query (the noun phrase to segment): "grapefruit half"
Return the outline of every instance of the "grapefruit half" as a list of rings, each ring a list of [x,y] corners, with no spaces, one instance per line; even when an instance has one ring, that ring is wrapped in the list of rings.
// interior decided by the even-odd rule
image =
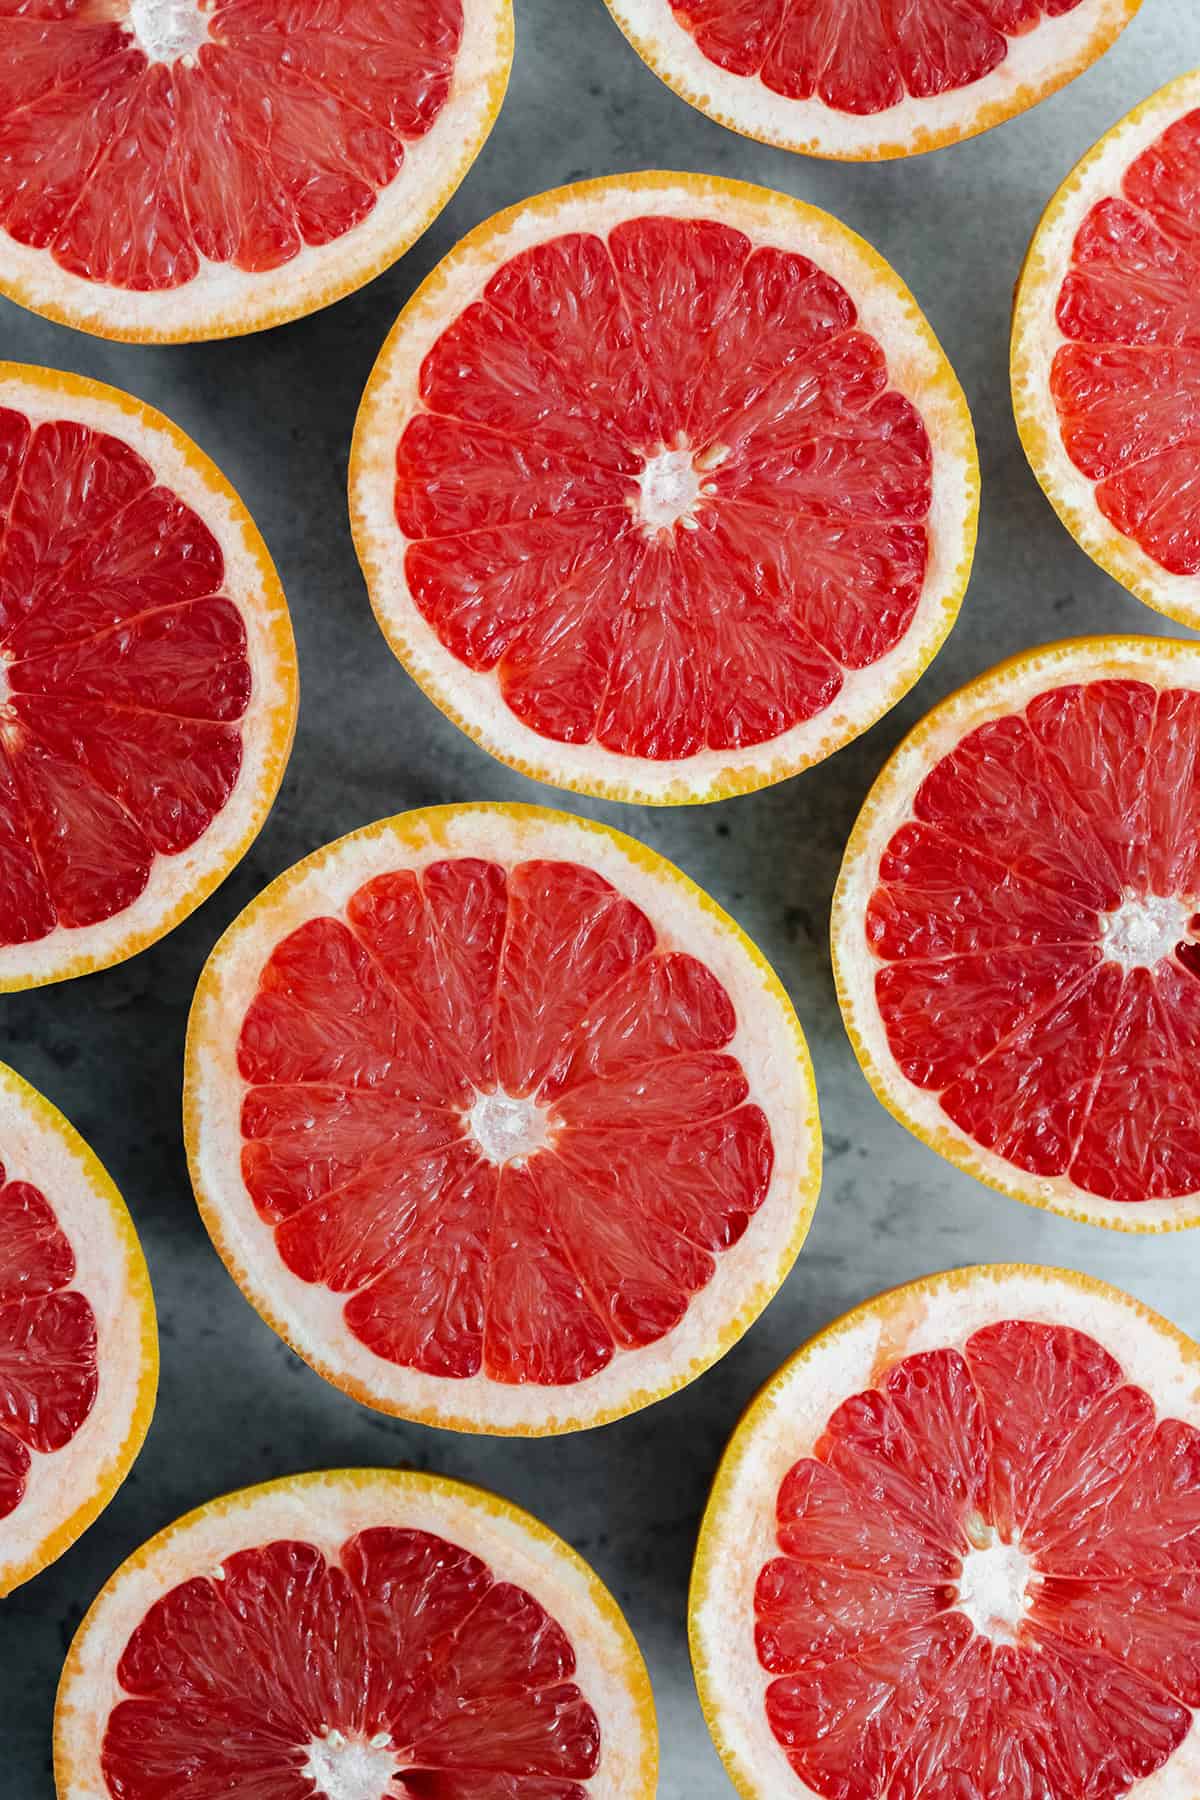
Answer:
[[[839,999],[856,1054],[879,1099],[918,1137],[962,1168],[1017,1198],[1094,1223],[1134,1231],[1200,1224],[1200,648],[1160,639],[1096,638],[1058,643],[1001,664],[934,709],[900,746],[869,794],[848,845],[833,904],[833,952]]]
[[[295,654],[286,604],[266,548],[237,494],[195,444],[160,414],[124,393],[72,374],[0,362],[0,937],[0,991],[26,987],[108,967],[155,941],[196,907],[222,880],[255,838],[274,800],[290,752],[297,702]]]
[[[744,1332],[779,1286],[806,1235],[819,1183],[820,1142],[811,1066],[798,1022],[777,977],[730,919],[670,863],[606,827],[537,808],[482,805],[432,808],[375,824],[317,852],[278,879],[231,925],[202,974],[188,1027],[184,1123],[194,1187],[212,1240],[252,1304],[315,1369],[359,1399],[392,1413],[458,1429],[529,1435],[575,1429],[626,1414],[692,1380]]]
[[[591,181],[547,193],[486,221],[457,246],[414,295],[385,343],[360,407],[351,460],[351,520],[373,607],[392,648],[433,701],[491,753],[537,779],[610,798],[661,803],[708,800],[776,781],[825,756],[876,720],[919,676],[952,626],[969,575],[977,518],[978,470],[970,419],[961,390],[912,295],[871,248],[828,215],[771,191],[694,174],[638,174]]]
[[[130,0],[0,0],[0,291],[49,317],[108,338],[162,342],[215,338],[255,330],[309,313],[370,280],[411,245],[452,195],[485,139],[503,98],[512,51],[511,0]]]
[[[653,1800],[658,1756],[653,1702],[644,1662],[614,1600],[582,1558],[527,1513],[476,1488],[425,1474],[362,1469],[291,1477],[228,1495],[192,1512],[149,1541],[116,1571],[82,1622],[63,1671],[55,1717],[55,1770],[59,1800],[161,1800],[164,1794],[251,1796],[263,1800]]]
[[[7,1066],[0,1064],[0,1597],[30,1578],[65,1551],[106,1506],[126,1476],[141,1446],[153,1411],[159,1364],[155,1313],[149,1279],[131,1219],[116,1188],[94,1154],[57,1110]]]
[[[1195,474],[1200,453],[1200,74],[1199,70],[1174,81],[1130,113],[1083,158],[1049,204],[1032,241],[1017,293],[1011,359],[1013,398],[1020,436],[1036,477],[1063,522],[1091,557],[1146,604],[1189,626],[1200,626],[1200,491]]]
[[[747,1410],[721,1462],[701,1529],[692,1579],[689,1634],[701,1700],[714,1740],[744,1800],[912,1800],[1079,1800],[1190,1800],[1200,1785],[1200,1635],[1194,1598],[1200,1527],[1200,1348],[1121,1291],[1068,1271],[997,1265],[930,1277],[873,1299],[821,1333],[780,1368]]]
[[[1141,0],[909,0],[901,6],[893,0],[607,0],[612,15],[644,61],[681,97],[719,122],[750,137],[791,150],[835,159],[888,159],[919,153],[977,134],[1029,108],[1077,76],[1107,50],[1138,9]]]

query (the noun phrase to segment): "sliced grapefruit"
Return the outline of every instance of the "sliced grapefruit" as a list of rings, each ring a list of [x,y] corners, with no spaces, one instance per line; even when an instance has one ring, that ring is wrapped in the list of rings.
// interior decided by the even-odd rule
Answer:
[[[286,604],[266,548],[238,496],[202,452],[166,418],[122,392],[71,374],[0,362],[0,991],[26,987],[108,967],[159,938],[207,897],[249,847],[272,805],[291,747],[297,699],[295,654]]]
[[[665,803],[711,799],[780,779],[827,755],[879,717],[918,677],[952,626],[970,572],[979,476],[967,404],[928,325],[897,276],[864,242],[826,214],[768,190],[691,174],[619,176],[553,191],[496,216],[467,237],[417,291],[386,341],[361,405],[350,467],[354,536],[376,613],[393,649],[429,696],[488,751],[538,779],[610,798]]]
[[[938,706],[904,741],[875,783],[851,836],[834,900],[833,949],[839,999],[858,1059],[881,1101],[920,1138],[964,1169],[1022,1200],[1101,1225],[1156,1231],[1200,1222],[1200,647],[1158,639],[1093,638],[1053,645],[1002,664]]]
[[[60,1685],[54,1728],[58,1800],[158,1800],[171,1793],[281,1800],[652,1800],[658,1758],[653,1702],[644,1663],[618,1606],[590,1568],[562,1540],[521,1510],[471,1486],[418,1473],[354,1469],[279,1480],[217,1499],[158,1534],[121,1566],[98,1596],[75,1637]]]
[[[1200,488],[1195,477],[1200,451],[1200,74],[1199,70],[1174,81],[1128,115],[1083,158],[1051,201],[1033,238],[1017,293],[1012,344],[1012,393],[1021,440],[1040,484],[1064,523],[1090,556],[1145,603],[1190,627],[1200,625]]]
[[[67,1549],[105,1507],[125,1478],[141,1446],[153,1411],[158,1369],[155,1311],[147,1271],[130,1217],[116,1188],[94,1154],[57,1110],[9,1068],[0,1063],[0,1597],[30,1578]]]
[[[243,333],[304,315],[367,282],[408,248],[454,192],[484,141],[503,97],[512,51],[511,0],[137,0],[0,0],[0,291],[50,317],[106,337],[140,341],[196,340]]]
[[[1107,50],[1138,10],[1138,0],[888,0],[606,0],[614,17],[641,57],[678,95],[722,124],[753,138],[794,151],[840,159],[886,159],[920,153],[969,137],[1022,112],[1079,75]]]
[[[536,808],[484,805],[433,808],[369,826],[312,855],[266,889],[223,936],[201,977],[188,1029],[184,1121],[193,1182],[210,1236],[249,1300],[302,1357],[353,1396],[391,1413],[460,1429],[533,1435],[593,1425],[639,1408],[699,1375],[748,1327],[784,1278],[806,1234],[818,1187],[820,1151],[815,1092],[804,1038],[779,980],[730,919],[668,862],[606,827]]]
[[[701,1701],[716,1744],[744,1800],[1081,1800],[1189,1800],[1200,1788],[1200,1632],[1195,1601],[1200,1514],[1200,1347],[1121,1291],[1067,1271],[996,1265],[931,1277],[885,1294],[839,1320],[793,1356],[752,1402],[723,1457],[702,1526],[691,1585],[690,1638]]]

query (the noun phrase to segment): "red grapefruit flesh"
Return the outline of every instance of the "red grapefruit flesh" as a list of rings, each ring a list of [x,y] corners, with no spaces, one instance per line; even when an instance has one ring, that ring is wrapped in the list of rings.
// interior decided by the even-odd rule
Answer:
[[[730,923],[652,854],[594,827],[533,809],[436,808],[343,840],[266,891],[218,948],[198,994],[190,1035],[187,1107],[193,1174],[208,1226],[249,1297],[301,1352],[358,1396],[398,1411],[490,1430],[561,1430],[638,1406],[698,1372],[747,1324],[796,1252],[815,1196],[812,1089],[802,1038],[781,990]]]
[[[172,1791],[281,1800],[588,1800],[653,1795],[655,1758],[653,1710],[643,1663],[616,1605],[586,1565],[534,1520],[476,1490],[426,1476],[351,1471],[276,1482],[213,1502],[162,1534],[117,1571],[80,1629],[63,1679],[56,1724],[56,1772],[61,1800],[102,1793],[116,1800],[159,1800]]]
[[[1126,118],[1089,153],[1050,204],[1035,236],[1018,297],[1013,353],[1014,400],[1025,446],[1044,489],[1084,548],[1149,604],[1190,625],[1200,620],[1200,499],[1195,478],[1200,433],[1200,78],[1196,73],[1173,83]]]
[[[933,654],[957,609],[973,549],[976,461],[963,397],[910,297],[876,256],[827,216],[760,190],[688,176],[619,177],[554,192],[487,223],[456,249],[405,310],[381,356],[360,409],[351,480],[356,542],[384,633],[430,696],[493,753],[549,781],[627,799],[706,799],[779,778],[827,754],[891,704]]]
[[[286,607],[263,543],[231,490],[203,455],[168,422],[124,395],[73,376],[0,363],[0,987],[19,987],[104,967],[153,941],[202,899],[244,850],[265,818],[286,761],[295,716],[295,663]]]
[[[144,1263],[128,1213],[106,1173],[61,1115],[11,1070],[0,1064],[0,1460],[0,1596],[26,1580],[65,1550],[108,1502],[128,1471],[145,1434],[153,1406],[157,1366],[154,1308]]]
[[[1187,647],[1153,640],[1094,639],[1053,647],[1003,665],[934,711],[880,777],[851,841],[836,904],[835,933],[840,995],[860,1059],[887,1104],[937,1148],[1011,1193],[1105,1223],[1141,1228],[1194,1223],[1200,1184],[1200,1089],[1195,1078],[1195,1047],[1200,1039],[1200,883],[1193,790],[1200,742],[1200,667]]]
[[[680,95],[716,119],[752,137],[811,154],[848,158],[886,158],[918,153],[980,132],[1024,110],[1078,75],[1105,51],[1136,12],[1140,0],[669,0],[667,0],[608,0],[611,12],[646,62]]]
[[[719,1474],[698,1551],[693,1630],[702,1694],[717,1741],[744,1794],[820,1796],[820,1800],[983,1800],[1115,1800],[1132,1792],[1181,1797],[1195,1791],[1194,1709],[1200,1702],[1200,1627],[1193,1596],[1200,1530],[1200,1434],[1195,1407],[1197,1348],[1122,1294],[1063,1271],[982,1268],[934,1278],[884,1296],[831,1328],[781,1370],[740,1424]],[[751,1566],[736,1574],[719,1568],[736,1546]]]
[[[502,96],[512,49],[509,0],[409,0],[401,7],[367,0],[4,0],[0,6],[0,216],[6,293],[52,316],[107,336],[165,340],[229,335],[308,312],[367,280],[407,248],[453,192],[489,129]]]

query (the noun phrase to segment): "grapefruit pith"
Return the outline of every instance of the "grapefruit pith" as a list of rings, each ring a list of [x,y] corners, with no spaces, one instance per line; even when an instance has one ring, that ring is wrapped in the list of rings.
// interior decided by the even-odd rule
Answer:
[[[607,0],[615,19],[645,62],[684,100],[742,134],[794,151],[840,159],[885,159],[920,153],[976,134],[1030,107],[1074,78],[1105,52],[1139,8],[1140,0],[913,0],[899,6],[892,0]]]
[[[147,1271],[131,1220],[113,1183],[85,1143],[53,1106],[6,1066],[0,1063],[0,1595],[5,1595],[60,1555],[101,1512],[126,1476],[146,1434],[153,1408],[158,1367],[155,1313]]]
[[[365,283],[399,256],[436,216],[469,168],[499,110],[512,53],[511,0],[177,0],[0,0],[0,291],[50,317],[103,336],[140,341],[196,340],[248,332],[308,313]]]
[[[904,741],[874,784],[849,841],[834,900],[833,951],[839,998],[856,1055],[879,1098],[917,1136],[967,1171],[1017,1197],[1095,1223],[1134,1231],[1200,1224],[1200,861],[1200,651],[1162,639],[1094,638],[1053,645],[1003,663],[938,706]]]
[[[819,1180],[819,1132],[811,1068],[800,1027],[777,978],[729,918],[669,863],[606,827],[536,808],[484,805],[434,808],[378,823],[313,854],[261,894],[221,939],[201,978],[188,1029],[184,1120],[193,1182],[210,1236],[252,1304],[318,1371],[363,1401],[394,1413],[460,1429],[529,1434],[570,1430],[622,1415],[682,1385],[710,1365],[750,1324],[784,1278],[807,1232]]]
[[[1200,448],[1200,70],[1173,81],[1123,119],[1083,158],[1050,202],[1033,238],[1017,293],[1011,359],[1014,406],[1021,439],[1036,477],[1064,523],[1090,556],[1145,603],[1191,627],[1200,624],[1200,498],[1195,475]]]
[[[71,374],[0,362],[0,946],[0,990],[27,987],[110,966],[156,940],[206,898],[251,844],[274,800],[290,751],[296,711],[297,667],[286,603],[265,546],[238,496],[202,452],[163,416],[122,392]]]
[[[128,1559],[104,1587],[78,1631],[61,1680],[55,1719],[55,1773],[60,1800],[160,1800],[165,1793],[252,1795],[259,1800],[563,1800],[652,1800],[658,1756],[653,1703],[642,1657],[615,1602],[583,1559],[528,1514],[478,1489],[421,1473],[351,1470],[286,1478],[220,1498],[177,1521]]]
[[[689,1609],[693,1660],[707,1723],[744,1800],[952,1800],[1121,1800],[1190,1800],[1200,1781],[1200,1638],[1193,1595],[1200,1528],[1200,1348],[1121,1291],[1068,1271],[997,1265],[930,1277],[872,1300],[825,1330],[782,1366],[745,1413],[721,1462],[699,1536]]]
[[[877,719],[918,678],[951,627],[969,576],[977,515],[978,466],[966,400],[924,318],[895,273],[863,241],[827,215],[780,194],[706,176],[655,173],[607,178],[549,192],[488,220],[455,248],[410,300],[384,346],[360,406],[351,461],[351,520],[373,607],[392,648],[433,701],[492,754],[540,780],[612,798],[661,803],[708,800],[780,779],[825,756]]]

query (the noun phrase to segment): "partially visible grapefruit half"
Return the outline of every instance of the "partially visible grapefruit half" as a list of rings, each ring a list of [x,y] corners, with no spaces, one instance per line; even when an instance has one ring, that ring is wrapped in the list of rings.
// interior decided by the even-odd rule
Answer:
[[[719,122],[749,137],[808,155],[855,160],[895,158],[924,152],[979,133],[1029,108],[1080,74],[1106,51],[1137,11],[1141,0],[897,0],[607,0],[613,16],[642,58],[678,95]]]
[[[1195,1603],[1200,1515],[1200,1348],[1121,1291],[1072,1272],[1009,1265],[964,1269],[889,1291],[833,1324],[787,1361],[749,1406],[721,1462],[699,1536],[690,1597],[690,1642],[702,1704],[716,1744],[743,1800],[1122,1800],[1190,1800],[1200,1787],[1200,1632]]]
[[[1038,481],[1072,535],[1096,562],[1149,606],[1188,626],[1200,626],[1200,184],[1200,70],[1174,80],[1124,118],[1082,159],[1049,203],[1032,241],[1017,291],[1011,360],[1013,398],[1020,437]]]
[[[707,176],[648,173],[595,180],[543,194],[480,225],[440,264],[401,313],[372,373],[356,424],[350,480],[354,536],[375,611],[393,649],[432,700],[489,752],[539,780],[617,799],[661,803],[709,800],[776,781],[826,756],[878,718],[919,676],[951,628],[969,576],[976,525],[979,468],[963,394],[916,302],[886,262],[834,218],[781,194]]]
[[[658,1748],[653,1702],[642,1656],[614,1600],[587,1564],[553,1533],[517,1508],[475,1488],[426,1474],[362,1469],[291,1477],[227,1495],[183,1517],[128,1558],[101,1591],[75,1637],[60,1684],[55,1722],[55,1771],[59,1800],[161,1800],[168,1794],[290,1800],[653,1800]]]
[[[94,1154],[57,1110],[7,1066],[0,1064],[0,1597],[30,1578],[65,1551],[109,1503],[141,1448],[153,1412],[158,1370],[156,1315],[147,1271],[131,1219],[116,1188]]]
[[[0,0],[0,291],[51,318],[109,338],[162,342],[217,338],[260,329],[313,311],[368,281],[409,247],[452,195],[487,136],[503,98],[512,52],[511,0],[89,0]]]
[[[960,1167],[1015,1197],[1096,1224],[1138,1232],[1200,1224],[1200,647],[1161,639],[1093,638],[1052,645],[1002,663],[933,710],[901,745],[876,781],[851,835],[835,895],[832,935],[838,993],[851,1042],[878,1097],[916,1135]]]
[[[26,987],[108,967],[163,936],[215,888],[254,840],[274,800],[290,751],[298,699],[295,653],[286,603],[265,545],[237,495],[201,450],[162,415],[122,392],[71,374],[0,362],[0,955],[0,991]]]
[[[253,1306],[321,1373],[357,1398],[391,1413],[457,1429],[531,1435],[594,1425],[645,1405],[698,1376],[746,1330],[784,1278],[807,1232],[820,1178],[816,1095],[803,1034],[777,977],[732,921],[674,866],[606,827],[533,807],[478,805],[434,808],[378,823],[317,852],[278,879],[230,926],[203,972],[189,1022],[185,1080],[185,1133],[197,1200],[214,1243]]]

